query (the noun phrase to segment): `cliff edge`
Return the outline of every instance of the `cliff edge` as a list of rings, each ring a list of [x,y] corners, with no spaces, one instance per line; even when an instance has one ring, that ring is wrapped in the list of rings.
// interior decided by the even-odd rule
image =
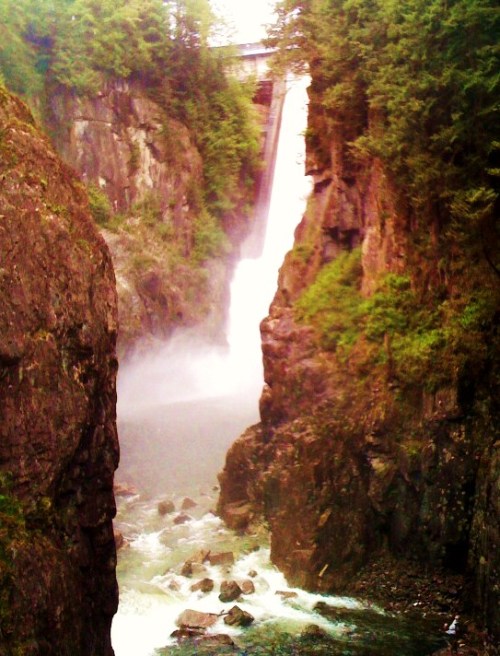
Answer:
[[[119,455],[115,418],[117,308],[114,275],[108,249],[90,217],[85,190],[35,127],[30,113],[20,101],[0,88],[0,556],[0,654],[111,656],[110,625],[117,606],[116,559],[112,522],[115,511],[113,479]]]

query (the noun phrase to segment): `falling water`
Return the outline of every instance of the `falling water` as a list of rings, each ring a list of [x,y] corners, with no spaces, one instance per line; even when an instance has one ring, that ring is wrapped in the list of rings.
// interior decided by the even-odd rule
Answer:
[[[257,258],[240,260],[231,283],[231,298],[227,331],[227,347],[210,344],[194,331],[179,332],[167,343],[121,367],[118,384],[118,415],[122,454],[118,478],[133,480],[142,489],[157,494],[215,482],[217,473],[222,467],[227,448],[246,427],[258,421],[258,401],[263,383],[263,376],[259,324],[266,315],[277,286],[277,274],[285,254],[293,245],[293,232],[302,215],[310,185],[304,174],[304,132],[306,120],[306,78],[288,82],[265,238],[262,252]],[[197,455],[193,462],[193,450]]]
[[[388,628],[386,615],[371,606],[369,630],[345,621],[332,622],[314,611],[314,604],[326,598],[289,587],[285,579],[270,563],[267,537],[263,532],[241,537],[226,529],[220,519],[211,512],[216,500],[214,488],[217,472],[221,470],[227,448],[246,427],[258,420],[258,400],[263,381],[259,323],[266,314],[276,289],[278,269],[292,244],[294,230],[301,217],[310,185],[304,174],[304,132],[306,120],[306,79],[289,82],[283,113],[269,213],[263,251],[258,258],[242,260],[237,267],[231,287],[231,299],[227,335],[228,348],[214,347],[192,332],[180,333],[160,348],[121,368],[118,389],[118,420],[122,453],[118,481],[133,483],[141,493],[119,500],[116,527],[123,533],[127,545],[119,551],[118,576],[120,588],[120,606],[113,623],[112,638],[116,656],[151,656],[155,654],[178,653],[170,636],[178,616],[186,608],[215,613],[229,608],[217,598],[222,579],[244,580],[253,572],[255,592],[237,603],[256,620],[249,630],[225,626],[222,616],[210,632],[228,634],[245,650],[239,654],[367,654],[417,656],[427,654],[420,636],[401,634],[394,650],[373,650],[374,614],[382,621],[382,631],[393,637],[394,627]],[[183,563],[201,550],[234,553],[235,564],[225,569],[206,563],[199,566],[198,579],[207,578],[214,580],[214,591],[207,594],[190,590],[196,579],[181,575]],[[312,623],[324,629],[327,642],[314,644],[313,652],[295,643],[304,627]],[[367,606],[353,599],[328,597],[328,604],[345,612],[362,613]],[[187,495],[195,502],[185,523],[176,523],[182,502]],[[160,498],[173,501],[177,511],[163,516],[157,511]],[[198,654],[197,648],[184,645],[181,654]],[[211,654],[227,653],[216,648]],[[370,651],[362,651],[368,642]]]
[[[263,382],[259,324],[266,314],[277,286],[277,274],[285,254],[293,245],[293,232],[302,215],[311,185],[304,175],[304,130],[306,125],[307,79],[288,81],[283,113],[264,246],[259,257],[240,260],[233,277],[227,332],[228,348],[208,344],[198,334],[188,331],[179,333],[167,343],[121,368],[118,384],[118,421],[122,452],[118,480],[135,484],[142,496],[120,505],[117,524],[131,545],[119,553],[120,608],[113,624],[113,640],[116,656],[146,656],[167,643],[176,617],[186,605],[187,591],[173,592],[176,574],[161,576],[165,570],[173,571],[192,551],[195,545],[217,544],[219,549],[228,544],[234,550],[233,538],[216,517],[206,512],[214,502],[213,487],[229,446],[245,428],[258,420],[258,401]],[[197,500],[196,518],[186,526],[174,526],[171,519],[159,518],[156,499],[167,496],[178,503],[184,494]],[[262,550],[258,558],[268,561],[266,551]],[[281,588],[286,588],[286,582],[280,579]],[[208,596],[203,603],[211,604]]]

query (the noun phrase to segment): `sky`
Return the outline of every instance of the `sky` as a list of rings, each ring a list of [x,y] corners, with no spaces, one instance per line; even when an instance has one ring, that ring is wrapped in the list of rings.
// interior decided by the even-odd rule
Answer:
[[[266,36],[265,29],[262,24],[273,22],[272,8],[275,3],[273,0],[211,0],[212,6],[216,9],[217,13],[225,17],[229,24],[234,25],[235,35],[234,42],[239,43],[249,43],[260,40]]]

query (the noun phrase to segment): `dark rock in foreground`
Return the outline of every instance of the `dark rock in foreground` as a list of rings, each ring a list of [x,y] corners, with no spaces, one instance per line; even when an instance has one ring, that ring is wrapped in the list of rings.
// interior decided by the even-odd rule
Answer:
[[[158,513],[162,516],[175,512],[175,507],[174,503],[170,500],[163,500],[158,503]]]
[[[208,560],[211,565],[229,565],[229,566],[234,564],[234,556],[232,552],[223,552],[219,553],[210,553],[208,556]]]
[[[183,501],[181,505],[181,510],[188,510],[193,508],[197,506],[196,502],[190,498],[186,497]]]
[[[233,626],[240,626],[244,627],[248,626],[253,622],[255,618],[249,613],[243,610],[237,606],[233,606],[224,618],[224,622],[228,625]]]
[[[117,607],[116,554],[112,522],[115,511],[113,480],[119,457],[115,418],[117,360],[115,354],[117,319],[115,280],[109,252],[90,217],[85,189],[36,128],[26,106],[0,88],[0,497],[9,499],[11,514],[0,530],[0,588],[8,603],[2,602],[0,652],[7,654],[50,654],[78,656],[111,656],[110,623]]]
[[[212,591],[214,587],[214,581],[209,578],[205,578],[190,586],[190,590],[194,592],[200,591],[204,593],[208,593]]]
[[[240,586],[233,580],[229,581],[222,581],[220,588],[219,600],[225,603],[233,601],[240,597],[242,593]]]

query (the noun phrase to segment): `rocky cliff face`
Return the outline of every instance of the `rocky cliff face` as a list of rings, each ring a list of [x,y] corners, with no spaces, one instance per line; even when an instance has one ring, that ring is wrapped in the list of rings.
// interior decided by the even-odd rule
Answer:
[[[36,128],[24,104],[0,90],[0,479],[0,654],[34,654],[111,656],[110,624],[117,605],[116,563],[112,521],[114,514],[113,475],[118,463],[118,447],[115,423],[115,396],[117,315],[114,276],[109,253],[90,216],[84,188],[62,162]]]
[[[96,96],[85,97],[63,90],[53,96],[51,102],[52,129],[56,146],[62,157],[80,173],[85,182],[95,182],[105,191],[115,211],[127,211],[133,204],[145,199],[153,189],[164,218],[187,231],[186,216],[189,212],[189,186],[197,183],[201,175],[200,156],[192,144],[188,131],[182,124],[167,117],[159,105],[148,98],[143,87],[137,83],[117,79],[106,83]]]
[[[376,159],[356,166],[345,156],[343,135],[338,134],[325,158],[310,148],[307,168],[316,183],[309,210],[297,229],[295,248],[287,257],[280,274],[279,290],[261,329],[265,369],[265,385],[261,399],[261,423],[249,429],[230,449],[222,475],[219,511],[229,525],[240,529],[255,520],[266,519],[271,531],[272,559],[292,582],[317,591],[352,591],[351,581],[360,568],[388,554],[402,559],[415,558],[426,567],[440,567],[466,576],[475,611],[493,632],[499,633],[500,550],[498,440],[498,334],[493,324],[480,333],[484,349],[461,370],[431,385],[395,374],[391,343],[388,336],[376,347],[362,332],[348,349],[327,347],[328,335],[319,338],[317,326],[300,320],[295,303],[339,253],[360,252],[360,272],[356,280],[358,298],[370,299],[384,274],[407,275],[415,288],[437,289],[439,280],[437,226],[431,224],[425,249],[416,249],[411,237],[414,219],[381,165]],[[458,277],[444,281],[457,299],[466,283]],[[310,122],[321,121],[321,110],[312,97]],[[436,360],[434,370],[447,365]],[[338,330],[332,318],[331,331]]]
[[[98,203],[96,218],[112,254],[117,280],[120,322],[118,353],[123,357],[156,341],[168,338],[177,327],[201,325],[210,337],[219,340],[226,320],[225,312],[234,259],[233,255],[251,228],[247,214],[243,207],[227,210],[221,219],[216,219],[207,212],[202,201],[204,180],[202,159],[191,134],[185,125],[167,115],[161,104],[152,99],[152,93],[139,81],[114,79],[104,83],[100,92],[92,97],[83,97],[61,88],[52,95],[47,123],[57,149],[65,161],[78,172]],[[263,108],[263,122],[270,99],[256,97],[256,103]]]
[[[106,83],[98,94],[92,97],[82,97],[63,89],[52,96],[49,125],[58,151],[66,162],[74,168],[99,197],[109,200],[109,216],[102,233],[110,249],[116,271],[120,321],[119,350],[122,355],[131,350],[142,340],[167,338],[176,326],[198,323],[218,305],[222,308],[220,272],[210,278],[198,267],[190,267],[188,260],[194,247],[196,196],[202,184],[202,161],[186,127],[167,116],[160,106],[148,97],[146,90],[140,83],[116,79]]]

